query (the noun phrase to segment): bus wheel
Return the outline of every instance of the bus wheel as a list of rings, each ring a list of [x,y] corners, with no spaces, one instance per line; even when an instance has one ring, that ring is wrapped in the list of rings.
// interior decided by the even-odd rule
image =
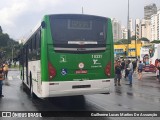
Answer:
[[[24,92],[25,90],[25,85],[22,80],[22,84],[21,87]]]
[[[33,100],[35,98],[35,94],[33,92],[33,86],[31,86],[30,89],[30,96]]]
[[[26,88],[23,78],[22,81],[21,87],[24,92],[26,89]]]
[[[36,97],[36,96],[33,91],[32,76],[30,73],[30,97],[33,99],[37,98]]]

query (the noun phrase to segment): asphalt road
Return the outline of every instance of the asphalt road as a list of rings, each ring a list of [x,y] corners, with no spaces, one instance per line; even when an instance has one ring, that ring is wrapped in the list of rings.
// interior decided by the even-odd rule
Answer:
[[[3,87],[3,91],[4,97],[0,99],[0,111],[160,111],[160,83],[157,81],[154,73],[143,73],[143,80],[141,81],[137,80],[137,76],[135,73],[133,76],[133,85],[131,86],[125,84],[129,81],[127,81],[123,79],[121,81],[122,86],[117,86],[115,87],[113,82],[112,80],[111,87],[111,91],[109,95],[107,94],[101,94],[89,95],[73,97],[63,97],[43,99],[32,99],[27,91],[23,91],[21,81],[19,76],[20,72],[16,70],[13,70],[9,71],[8,81],[9,85],[5,85],[5,81]],[[68,117],[64,117],[58,118],[60,117],[56,117],[52,118],[33,118],[37,120],[41,119],[45,119],[60,120],[58,119],[70,120],[74,119],[99,120],[103,119],[110,120],[145,120],[159,120],[160,118],[142,117],[86,117],[82,117],[78,118]],[[12,119],[10,118],[0,118],[5,120],[8,119]],[[11,118],[16,120],[18,118]],[[22,118],[25,119],[29,119],[27,118]]]

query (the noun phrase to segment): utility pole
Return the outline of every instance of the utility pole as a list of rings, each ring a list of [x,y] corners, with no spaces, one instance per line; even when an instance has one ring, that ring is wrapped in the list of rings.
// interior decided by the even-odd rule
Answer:
[[[129,54],[129,45],[130,37],[130,33],[129,20],[129,0],[128,1],[128,9],[127,22],[127,32],[128,38],[127,51],[127,57]]]
[[[14,52],[14,45],[12,45],[12,64],[13,64]]]
[[[135,56],[137,59],[137,24],[135,19]]]
[[[83,5],[82,7],[82,15],[83,13]]]

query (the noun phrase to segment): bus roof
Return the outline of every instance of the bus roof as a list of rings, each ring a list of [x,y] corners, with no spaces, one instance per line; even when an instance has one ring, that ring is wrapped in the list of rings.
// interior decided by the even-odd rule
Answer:
[[[56,19],[56,17],[61,18],[62,17],[63,18],[67,17],[66,18],[70,17],[70,18],[74,17],[75,19],[75,16],[78,18],[83,16],[91,18],[93,17],[95,19],[110,19],[107,17],[99,16],[86,14],[50,14],[45,16],[54,16]]]
[[[49,15],[44,15],[44,17],[50,16],[54,16],[56,18],[69,18],[67,17],[72,18],[73,17],[74,19],[76,15],[77,18],[84,16],[89,18],[90,20],[91,18],[98,19],[106,19],[104,20],[108,19],[109,19],[109,18],[101,16],[92,15],[84,14],[47,14]],[[34,33],[38,28],[40,28],[42,20],[40,20],[36,26],[28,33],[30,34],[26,34],[28,35],[23,39],[25,40],[22,40],[23,46],[27,41]]]
[[[36,26],[28,33],[23,41],[22,40],[23,46],[27,41],[34,33],[39,27],[40,29],[41,23],[41,19]]]

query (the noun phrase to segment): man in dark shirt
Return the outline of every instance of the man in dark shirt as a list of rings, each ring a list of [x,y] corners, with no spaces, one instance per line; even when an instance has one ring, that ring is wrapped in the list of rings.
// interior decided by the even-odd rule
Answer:
[[[125,77],[123,78],[127,79],[129,72],[127,69],[128,67],[128,61],[126,61],[125,66]]]
[[[136,69],[137,65],[137,61],[134,61],[132,62],[133,66],[133,73]]]
[[[118,86],[121,86],[120,81],[122,75],[121,72],[121,67],[120,63],[121,65],[120,61],[118,61],[116,66],[115,67],[115,86],[117,86],[117,80],[118,82]]]

